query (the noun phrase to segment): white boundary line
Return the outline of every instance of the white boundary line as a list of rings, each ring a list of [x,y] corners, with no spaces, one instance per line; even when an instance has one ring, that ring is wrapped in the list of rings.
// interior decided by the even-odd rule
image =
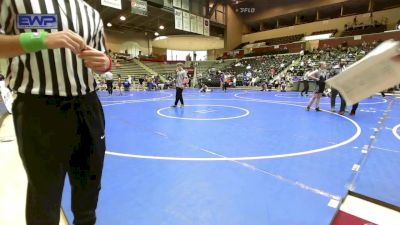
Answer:
[[[161,113],[161,111],[165,110],[166,109],[171,109],[171,107],[167,107],[159,109],[157,112],[158,115],[164,117],[168,118],[186,120],[203,121],[207,121],[226,120],[235,119],[247,116],[250,114],[249,110],[242,108],[233,106],[221,105],[185,105],[185,107],[198,106],[205,106],[222,107],[238,109],[243,111],[246,113],[241,115],[233,117],[212,118],[199,118],[185,117],[181,117],[169,116]]]
[[[361,129],[359,125],[353,120],[347,117],[334,113],[328,111],[322,110],[323,112],[330,113],[336,116],[339,116],[349,121],[356,127],[356,131],[354,135],[348,139],[337,144],[315,149],[293,153],[282,154],[274,155],[254,156],[236,157],[195,157],[177,157],[159,156],[139,155],[135,154],[121,153],[110,151],[106,151],[106,154],[110,155],[126,157],[133,158],[147,159],[160,160],[185,161],[233,161],[258,160],[280,158],[284,158],[288,157],[301,156],[311,154],[318,153],[330,150],[350,143],[359,137],[361,133]],[[285,103],[279,102],[257,101],[258,102],[274,103],[299,107],[304,107],[304,106]],[[214,155],[219,155],[213,152],[206,150],[210,153]]]
[[[277,94],[273,95],[276,97],[289,98],[295,98],[304,97],[299,94],[295,95],[296,94],[289,93],[291,94],[286,96],[282,94]],[[239,92],[238,94],[240,94]]]
[[[170,95],[158,98],[141,99],[133,100],[127,100],[115,101],[115,103],[101,105],[104,107],[108,106],[124,104],[129,103],[137,103],[146,102],[157,101],[161,100],[166,99],[173,96],[171,93]]]
[[[274,102],[291,103],[309,103],[307,102],[301,102],[289,101],[271,100],[266,100],[253,98],[243,97],[239,95],[244,94],[246,93],[237,93],[233,96],[242,99],[244,99],[254,101],[269,101]],[[365,105],[378,104],[382,104],[387,102],[387,99],[382,99],[384,100],[380,102],[364,103],[360,103],[358,104]],[[322,103],[322,102],[319,104],[331,104],[329,103]],[[248,93],[250,92],[245,92]],[[258,92],[253,92],[256,93]],[[276,94],[275,96],[277,97]],[[293,96],[292,98],[294,98]]]
[[[392,132],[395,137],[399,140],[400,140],[400,136],[397,132],[397,131],[400,127],[400,124],[396,125],[394,128],[393,126]]]

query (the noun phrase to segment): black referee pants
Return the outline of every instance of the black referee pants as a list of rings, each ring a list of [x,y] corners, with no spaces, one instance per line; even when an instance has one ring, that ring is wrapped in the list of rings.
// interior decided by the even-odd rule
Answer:
[[[106,80],[107,90],[110,95],[112,95],[113,91],[113,80]]]
[[[330,101],[331,99],[331,104],[330,104],[333,109],[335,108],[336,98],[338,94],[339,96],[341,101],[340,110],[340,111],[344,111],[346,106],[346,103],[344,99],[338,91],[339,90],[337,90],[333,88],[331,88],[331,94]]]
[[[303,86],[304,86],[302,91],[301,92],[302,97],[303,96],[303,92],[305,92],[306,95],[308,95],[309,87],[309,81],[303,80]]]
[[[182,106],[183,105],[184,105],[183,97],[182,92],[183,94],[183,88],[177,87],[176,88],[176,94],[175,105],[174,103],[175,107],[178,103],[179,100]]]
[[[59,97],[19,94],[13,104],[14,124],[19,148],[19,152],[28,177],[28,184],[26,206],[26,217],[27,225],[59,225],[61,199],[65,177],[68,172],[72,193],[72,210],[74,214],[74,225],[95,225],[96,217],[95,212],[97,205],[105,151],[105,141],[104,134],[105,122],[102,107],[95,92],[79,97]]]

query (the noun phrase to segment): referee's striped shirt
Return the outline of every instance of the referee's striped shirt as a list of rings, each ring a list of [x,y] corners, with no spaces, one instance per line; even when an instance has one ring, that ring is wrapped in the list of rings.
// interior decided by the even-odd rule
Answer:
[[[84,95],[95,90],[96,84],[95,80],[90,69],[85,67],[83,61],[76,56],[71,50],[62,48],[63,49],[44,50],[15,57],[9,59],[6,83],[11,89],[20,93],[42,95],[65,96],[75,96]],[[103,23],[98,12],[82,0],[0,0],[0,32],[7,35],[17,35],[24,32],[34,32],[43,31],[43,29],[17,29],[17,15],[22,14],[57,14],[57,29],[44,29],[47,32],[55,32],[69,29],[83,37],[87,45],[91,46],[105,53],[105,45]]]

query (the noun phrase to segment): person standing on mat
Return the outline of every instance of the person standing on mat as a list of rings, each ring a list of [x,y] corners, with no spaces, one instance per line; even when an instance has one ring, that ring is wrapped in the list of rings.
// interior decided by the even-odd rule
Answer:
[[[68,173],[72,191],[71,205],[74,216],[73,225],[94,225],[96,221],[96,211],[100,189],[105,150],[105,123],[103,109],[96,93],[96,83],[92,72],[102,74],[111,70],[112,60],[106,53],[103,23],[98,12],[82,0],[53,0],[39,1],[17,0],[0,0],[0,58],[8,58],[9,62],[6,77],[6,85],[18,94],[12,107],[14,124],[19,151],[28,179],[26,206],[26,225],[58,225],[60,218],[60,208],[65,177]],[[46,19],[46,23],[39,22]]]
[[[122,82],[121,75],[119,74],[117,74],[117,84],[119,91],[119,95],[122,96]]]
[[[223,86],[222,90],[225,92],[227,92],[227,88],[229,85],[228,80],[229,82],[229,75],[226,73],[222,73],[222,75],[220,75],[224,78],[222,78]]]
[[[338,91],[338,90],[332,87],[331,88],[331,94],[330,98],[331,112],[336,112],[335,106],[336,100],[337,95],[339,95],[341,102],[339,113],[345,110],[346,104],[343,97],[342,96]],[[330,78],[334,77],[335,76],[340,73],[346,69],[345,64],[346,64],[344,60],[341,60],[339,65],[335,65],[330,72]]]
[[[326,69],[326,64],[323,62],[322,62],[319,69],[316,70],[312,72],[308,75],[309,78],[316,81],[317,83],[318,88],[313,95],[308,104],[306,110],[308,111],[311,109],[310,108],[316,99],[315,107],[316,112],[317,111],[321,111],[319,107],[321,97],[324,92],[325,88],[325,82],[328,71]]]
[[[301,95],[302,97],[304,92],[306,96],[308,96],[309,86],[309,80],[308,75],[310,71],[311,73],[311,67],[307,68],[307,69],[302,78],[303,80],[303,87],[304,85],[302,92],[301,90]]]
[[[179,101],[181,105],[179,106],[184,107],[183,92],[184,88],[187,83],[188,78],[187,73],[183,68],[183,64],[182,63],[178,63],[177,65],[176,72],[175,84],[176,88],[176,96],[174,105],[170,106],[173,107],[177,107],[178,101]]]
[[[104,75],[107,88],[107,90],[110,97],[113,93],[113,73],[112,75],[111,71],[107,71]]]

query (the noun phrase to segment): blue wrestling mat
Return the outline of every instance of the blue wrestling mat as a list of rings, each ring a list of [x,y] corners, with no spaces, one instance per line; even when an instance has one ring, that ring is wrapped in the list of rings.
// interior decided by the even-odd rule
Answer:
[[[125,92],[123,96],[109,96],[104,92],[99,92],[106,116],[106,134],[107,150],[97,215],[99,225],[268,225],[294,224],[299,225],[328,225],[337,211],[337,206],[349,189],[400,206],[400,180],[398,176],[400,169],[400,113],[399,98],[375,96],[362,101],[355,116],[341,115],[330,112],[329,98],[323,97],[321,101],[322,112],[317,112],[312,108],[308,113],[305,109],[310,97],[302,97],[296,92],[269,92],[234,90],[200,93],[196,90],[188,89],[184,91],[185,108],[170,108],[174,101],[175,90],[156,92]],[[66,183],[63,199],[63,206],[71,222],[73,217],[70,208],[70,186]],[[340,104],[337,98],[336,110]]]

